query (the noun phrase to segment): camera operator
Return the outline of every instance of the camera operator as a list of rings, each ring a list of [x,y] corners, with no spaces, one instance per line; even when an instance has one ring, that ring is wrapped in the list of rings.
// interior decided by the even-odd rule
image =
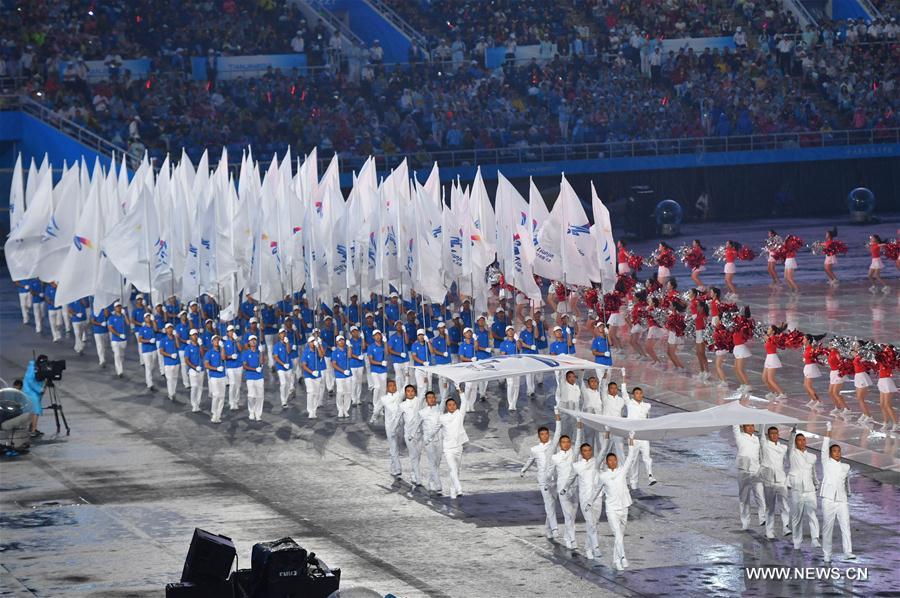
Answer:
[[[22,392],[31,400],[33,408],[33,414],[30,429],[30,435],[32,438],[41,436],[44,434],[37,428],[39,415],[42,415],[42,408],[41,401],[45,386],[45,382],[37,380],[36,373],[38,368],[48,362],[48,356],[41,354],[36,359],[29,362],[26,372],[23,378],[23,385]]]

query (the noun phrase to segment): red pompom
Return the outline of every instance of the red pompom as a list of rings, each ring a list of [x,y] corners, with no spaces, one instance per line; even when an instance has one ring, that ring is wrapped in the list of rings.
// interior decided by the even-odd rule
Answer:
[[[719,305],[719,313],[721,314],[727,312],[738,312],[738,306],[734,303],[730,303],[720,302]]]
[[[683,262],[692,270],[696,270],[705,265],[706,259],[700,248],[695,247],[685,254]]]
[[[786,251],[791,251],[795,252],[800,250],[803,246],[803,242],[801,238],[795,235],[788,235],[785,239],[783,245]]]
[[[632,276],[628,274],[623,274],[618,276],[618,283],[622,288],[622,292],[627,295],[633,288],[636,284],[636,279]]]
[[[612,292],[604,295],[604,310],[607,317],[611,314],[616,313],[620,310],[623,302],[623,298],[621,294],[617,292]]]
[[[657,261],[658,265],[668,268],[672,268],[675,263],[675,256],[673,251],[669,249],[665,249],[658,254]]]
[[[665,323],[664,327],[668,330],[675,333],[676,335],[680,337],[684,335],[686,325],[684,316],[680,313],[674,312],[669,314]]]
[[[637,272],[641,270],[643,266],[644,261],[643,257],[637,254],[631,253],[633,254],[629,254],[627,261],[628,266],[630,267],[632,271]]]
[[[598,293],[596,289],[592,288],[589,288],[584,291],[583,295],[583,299],[586,305],[591,309],[597,311],[596,307],[598,302]]]
[[[852,359],[847,358],[843,358],[838,368],[839,372],[842,377],[854,377],[854,367]]]
[[[720,323],[713,331],[713,341],[709,348],[712,350],[720,350],[733,351],[734,346],[732,333]]]
[[[842,255],[848,253],[848,246],[842,241],[837,240],[833,240],[830,244],[823,246],[823,253],[828,256],[838,255]]]
[[[804,339],[804,334],[798,330],[792,330],[790,331],[781,333],[776,335],[775,338],[777,347],[781,349],[795,349],[801,347]]]
[[[738,259],[742,261],[751,261],[756,258],[756,253],[746,245],[742,246],[737,255]]]
[[[895,240],[886,244],[883,248],[883,252],[885,256],[888,260],[895,261],[900,257],[900,241]]]

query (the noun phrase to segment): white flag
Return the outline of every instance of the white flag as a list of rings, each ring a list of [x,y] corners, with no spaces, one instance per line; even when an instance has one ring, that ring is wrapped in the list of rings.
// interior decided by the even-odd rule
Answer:
[[[41,241],[45,234],[53,213],[53,198],[52,169],[43,169],[36,175],[39,179],[36,183],[33,196],[18,226],[5,243],[5,255],[12,280],[17,281],[36,277],[41,251]]]
[[[597,257],[600,269],[602,290],[606,293],[614,290],[616,282],[616,263],[615,256],[616,248],[612,232],[612,228],[609,211],[599,198],[592,182],[591,184],[592,204],[594,224],[591,228],[591,235],[596,245]]]
[[[104,207],[101,203],[100,190],[103,173],[95,168],[84,207],[81,212],[72,237],[72,243],[60,269],[60,277],[56,297],[57,304],[63,305],[87,296],[94,294],[101,254],[100,244],[103,234]]]
[[[40,254],[35,275],[42,280],[58,280],[61,266],[71,244],[71,240],[81,207],[81,190],[79,182],[79,170],[76,166],[65,172],[53,192],[56,199],[54,212],[41,239]]]
[[[23,178],[22,161],[21,152],[17,157],[13,172],[10,190],[9,207],[10,229],[10,235],[15,231],[25,212],[25,194]]]

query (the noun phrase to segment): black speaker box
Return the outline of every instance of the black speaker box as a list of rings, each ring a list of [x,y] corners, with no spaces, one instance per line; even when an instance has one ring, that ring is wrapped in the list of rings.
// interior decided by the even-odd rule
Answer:
[[[228,579],[232,564],[236,556],[236,551],[232,540],[226,536],[218,535],[200,529],[196,527],[185,563],[181,579],[182,582],[192,582],[199,585],[207,582],[224,581]]]
[[[253,546],[251,554],[252,579],[254,588],[276,596],[293,592],[298,586],[298,582],[305,579],[308,574],[307,551],[290,538],[283,538],[277,541],[258,543]]]

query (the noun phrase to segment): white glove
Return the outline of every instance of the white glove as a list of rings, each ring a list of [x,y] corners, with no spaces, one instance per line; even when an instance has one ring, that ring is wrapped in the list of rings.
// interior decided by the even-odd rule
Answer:
[[[444,352],[443,355],[443,357],[448,357],[449,355],[449,353],[448,352]]]
[[[317,338],[314,343],[316,347],[321,347],[322,344],[320,339]]]
[[[295,344],[290,346],[292,351],[296,351],[297,349],[297,345]]]
[[[151,338],[148,342],[154,344],[156,343],[156,339],[155,338]]]
[[[231,356],[230,354],[230,359],[235,360],[233,359],[237,359],[237,354],[232,354]]]
[[[530,348],[532,350],[536,350],[536,345],[531,345]]]
[[[369,424],[375,424],[376,422],[376,421],[375,417],[373,417],[369,420]]]
[[[626,374],[625,368],[623,366],[622,370],[622,374],[623,378],[623,380]]]
[[[349,376],[351,373],[351,371],[349,370],[344,370],[343,372],[345,376]]]
[[[401,352],[400,354],[400,358],[406,358],[407,356],[405,352]]]
[[[262,373],[263,368],[261,367],[257,367],[256,370],[257,373]]]
[[[125,338],[126,340],[126,335],[124,334],[120,334],[119,337],[124,340]]]
[[[606,357],[610,357],[611,353],[609,351],[605,351],[607,352],[604,352],[604,356]]]
[[[221,372],[223,372],[224,371],[224,367],[222,366],[218,366],[216,371]]]
[[[479,361],[478,360],[478,357],[472,357],[472,361],[475,362]]]
[[[386,367],[388,365],[387,361],[382,361],[381,364],[382,366]]]
[[[826,430],[829,432],[831,432],[832,428],[832,423],[831,421],[827,421],[826,424]]]
[[[560,413],[559,407],[558,406],[554,406],[554,413],[555,415],[559,415]]]

